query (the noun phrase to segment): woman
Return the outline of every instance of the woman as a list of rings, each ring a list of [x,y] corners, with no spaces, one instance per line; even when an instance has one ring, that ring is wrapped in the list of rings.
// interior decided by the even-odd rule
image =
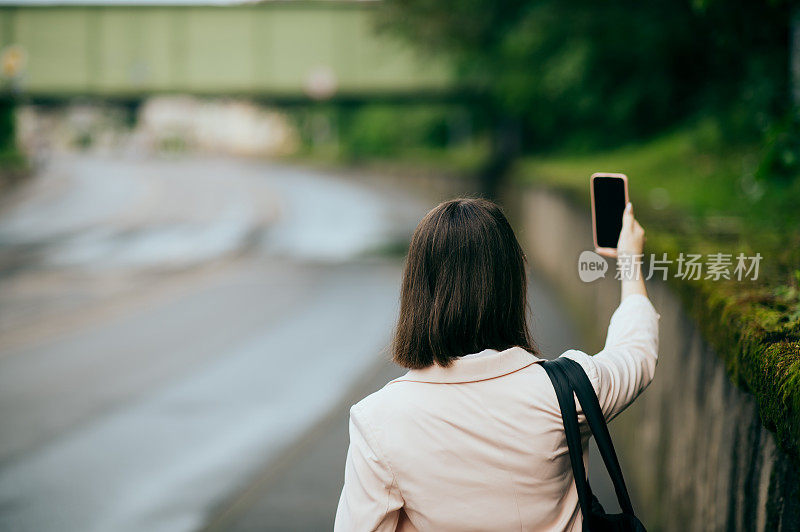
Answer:
[[[343,488],[336,517],[336,531],[407,530],[447,531],[580,530],[582,521],[559,408],[553,388],[530,337],[527,323],[525,258],[506,218],[495,204],[482,199],[458,199],[441,204],[426,215],[412,237],[402,284],[400,314],[393,346],[393,361],[411,370],[350,409],[350,440]],[[572,349],[562,355],[580,363],[590,379],[608,420],[623,411],[650,383],[656,366],[659,316],[648,299],[641,274],[633,270],[621,280],[621,303],[611,318],[605,348],[594,356]],[[628,203],[618,244],[619,254],[641,254],[645,234]]]

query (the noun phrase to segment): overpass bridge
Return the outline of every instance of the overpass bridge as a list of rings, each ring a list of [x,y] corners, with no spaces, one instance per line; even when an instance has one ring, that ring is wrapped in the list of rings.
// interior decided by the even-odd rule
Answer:
[[[59,100],[82,97],[135,101],[150,95],[175,93],[214,96],[237,96],[269,101],[300,102],[314,99],[351,100],[449,98],[456,90],[446,59],[421,55],[396,38],[375,31],[375,15],[380,6],[379,2],[301,1],[220,6],[210,5],[5,5],[0,8],[0,41],[5,88],[31,100]]]

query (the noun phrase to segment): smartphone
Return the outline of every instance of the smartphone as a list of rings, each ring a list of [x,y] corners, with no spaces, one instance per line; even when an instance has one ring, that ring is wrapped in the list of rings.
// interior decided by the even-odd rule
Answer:
[[[595,250],[599,254],[615,258],[617,254],[617,245],[622,225],[622,217],[625,207],[628,202],[628,182],[626,174],[614,173],[593,173],[590,180],[590,187],[592,211],[593,235]]]

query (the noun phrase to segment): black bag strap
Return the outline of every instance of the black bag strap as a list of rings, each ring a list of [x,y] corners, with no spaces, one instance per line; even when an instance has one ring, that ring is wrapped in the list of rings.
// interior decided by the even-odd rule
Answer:
[[[633,508],[614,446],[600,404],[589,379],[580,364],[568,358],[563,358],[563,368],[582,407],[604,463],[613,483],[618,500],[622,511],[627,514],[634,515]]]
[[[569,454],[576,486],[581,511],[586,520],[591,514],[591,494],[583,461],[583,453],[577,415],[572,389],[566,376],[558,365],[553,361],[547,361],[543,366],[553,384],[560,408],[567,441]]]
[[[577,484],[578,475],[585,479],[585,470],[582,458],[582,449],[574,401],[572,393],[578,398],[607,470],[614,486],[621,510],[627,515],[635,515],[619,463],[602,410],[591,383],[580,364],[564,356],[555,360],[543,363],[545,369],[553,382],[562,412],[573,469]],[[587,506],[591,498],[591,492],[586,481],[587,488],[583,493]],[[577,464],[573,457],[574,454],[578,456]],[[579,498],[583,495],[579,486]],[[567,417],[571,419],[568,427]],[[580,507],[584,512],[584,503]],[[577,452],[572,451],[574,445]]]

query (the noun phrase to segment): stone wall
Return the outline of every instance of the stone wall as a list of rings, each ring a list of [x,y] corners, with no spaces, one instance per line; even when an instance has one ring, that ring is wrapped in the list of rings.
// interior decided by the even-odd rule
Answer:
[[[611,428],[637,511],[649,530],[689,530],[800,531],[800,495],[798,469],[776,445],[774,435],[761,425],[753,397],[735,386],[728,377],[723,362],[699,335],[698,330],[666,283],[660,281],[647,284],[650,297],[661,316],[659,362],[655,380],[634,405],[612,423]],[[614,261],[610,259],[608,277],[588,284],[579,280],[576,262],[581,251],[592,249],[589,205],[581,205],[551,190],[533,187],[506,193],[508,208],[534,271],[550,280],[563,296],[585,335],[585,350],[597,352],[602,346],[610,315],[619,303],[619,287],[614,278]]]

